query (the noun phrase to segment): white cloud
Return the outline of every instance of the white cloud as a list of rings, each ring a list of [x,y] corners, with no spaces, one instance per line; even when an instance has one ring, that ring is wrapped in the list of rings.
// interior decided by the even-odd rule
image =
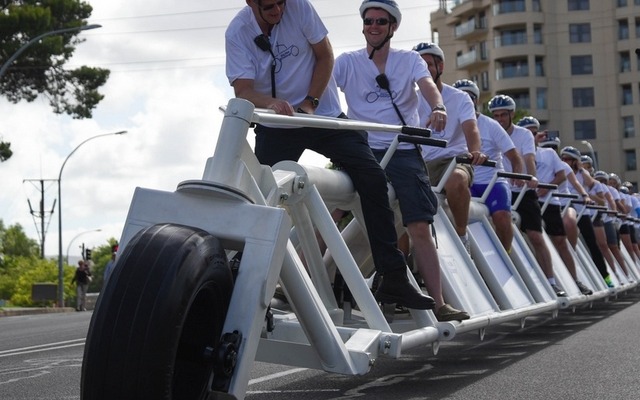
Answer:
[[[63,248],[65,252],[73,238],[79,235],[71,245],[71,253],[83,242],[90,247],[103,245],[109,237],[119,238],[133,191],[136,186],[173,191],[178,183],[184,180],[200,178],[207,158],[213,154],[222,117],[218,108],[233,95],[224,74],[224,32],[227,24],[245,1],[224,2],[205,0],[140,0],[135,2],[118,0],[89,0],[94,10],[89,22],[101,24],[103,28],[86,31],[80,35],[87,40],[78,47],[71,66],[87,65],[108,68],[113,72],[102,91],[105,97],[90,120],[77,120],[53,114],[46,100],[40,99],[33,103],[11,104],[0,98],[2,117],[0,137],[12,144],[13,157],[0,165],[0,217],[6,225],[21,223],[30,238],[38,239],[36,223],[29,212],[28,199],[37,213],[40,206],[40,183],[23,180],[39,179],[56,180],[65,157],[84,140],[96,135],[124,130],[129,132],[121,136],[107,136],[86,142],[67,162],[62,175]],[[360,0],[314,0],[314,4],[328,27],[335,53],[362,47],[361,22],[357,13]],[[409,48],[419,41],[429,40],[428,13],[437,9],[437,0],[404,0],[401,5],[405,11],[401,28],[393,39],[393,46]],[[45,181],[44,207],[47,213],[46,255],[58,254],[58,210],[49,215],[58,191],[55,181]],[[303,162],[324,165],[325,158],[305,153]]]

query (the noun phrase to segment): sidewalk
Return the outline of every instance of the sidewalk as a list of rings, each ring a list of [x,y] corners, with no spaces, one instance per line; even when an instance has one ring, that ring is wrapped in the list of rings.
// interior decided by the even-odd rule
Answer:
[[[50,313],[54,313],[75,312],[75,308],[73,307],[0,307],[0,317],[43,314]],[[94,309],[99,293],[87,293],[87,310],[91,311]]]
[[[65,307],[59,308],[55,307],[5,307],[0,309],[0,317],[41,314],[48,313],[54,313],[73,312],[76,310],[72,307]]]

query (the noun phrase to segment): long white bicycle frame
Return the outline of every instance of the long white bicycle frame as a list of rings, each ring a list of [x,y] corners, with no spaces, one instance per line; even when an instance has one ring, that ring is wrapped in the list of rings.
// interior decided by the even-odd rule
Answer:
[[[175,192],[136,188],[120,242],[123,249],[138,231],[158,223],[174,223],[202,229],[219,239],[230,257],[241,250],[242,256],[223,332],[239,332],[242,336],[235,367],[226,392],[215,393],[213,397],[240,399],[245,396],[253,362],[258,360],[352,375],[366,374],[380,356],[398,358],[404,350],[419,346],[432,345],[436,351],[439,341],[452,339],[457,333],[512,319],[520,319],[534,312],[550,311],[548,305],[536,305],[537,300],[528,294],[523,295],[532,306],[501,310],[468,256],[461,246],[444,212],[436,216],[445,291],[462,304],[487,304],[464,323],[438,322],[431,311],[411,310],[411,317],[390,323],[377,304],[365,279],[371,273],[370,250],[362,223],[353,223],[341,233],[337,228],[328,211],[334,208],[352,210],[358,221],[360,214],[358,197],[348,176],[343,172],[301,165],[290,161],[279,163],[272,168],[259,164],[246,138],[253,123],[389,131],[401,134],[414,128],[300,115],[292,117],[275,115],[265,110],[256,110],[250,102],[233,98],[224,110],[225,115],[213,157],[208,159],[202,179],[181,182]],[[358,307],[358,311],[346,316],[335,300],[327,267],[327,254],[323,259],[316,237],[316,229],[327,245],[331,260],[339,270]],[[288,297],[292,310],[287,312],[268,309],[278,281]],[[302,262],[294,242],[303,250],[307,268]],[[402,230],[401,222],[396,222],[398,231]],[[397,201],[392,204],[397,213]]]

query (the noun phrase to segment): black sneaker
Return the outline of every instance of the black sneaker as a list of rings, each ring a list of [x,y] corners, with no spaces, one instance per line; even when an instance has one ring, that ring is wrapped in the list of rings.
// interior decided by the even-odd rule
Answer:
[[[578,287],[580,291],[583,295],[592,295],[593,293],[593,291],[587,287],[581,282],[576,280],[575,282]]]
[[[406,267],[402,269],[390,271],[385,273],[375,295],[376,300],[384,304],[396,303],[412,309],[435,309],[435,299],[425,295],[411,284],[408,279]]]
[[[557,297],[566,297],[567,295],[565,291],[559,286],[556,284],[552,284],[551,286]]]

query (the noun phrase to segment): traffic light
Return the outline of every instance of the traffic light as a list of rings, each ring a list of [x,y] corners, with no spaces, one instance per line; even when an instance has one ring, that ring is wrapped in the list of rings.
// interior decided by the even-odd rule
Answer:
[[[86,261],[92,260],[91,259],[91,254],[92,250],[90,249],[86,249],[85,252],[85,257],[84,257]]]

